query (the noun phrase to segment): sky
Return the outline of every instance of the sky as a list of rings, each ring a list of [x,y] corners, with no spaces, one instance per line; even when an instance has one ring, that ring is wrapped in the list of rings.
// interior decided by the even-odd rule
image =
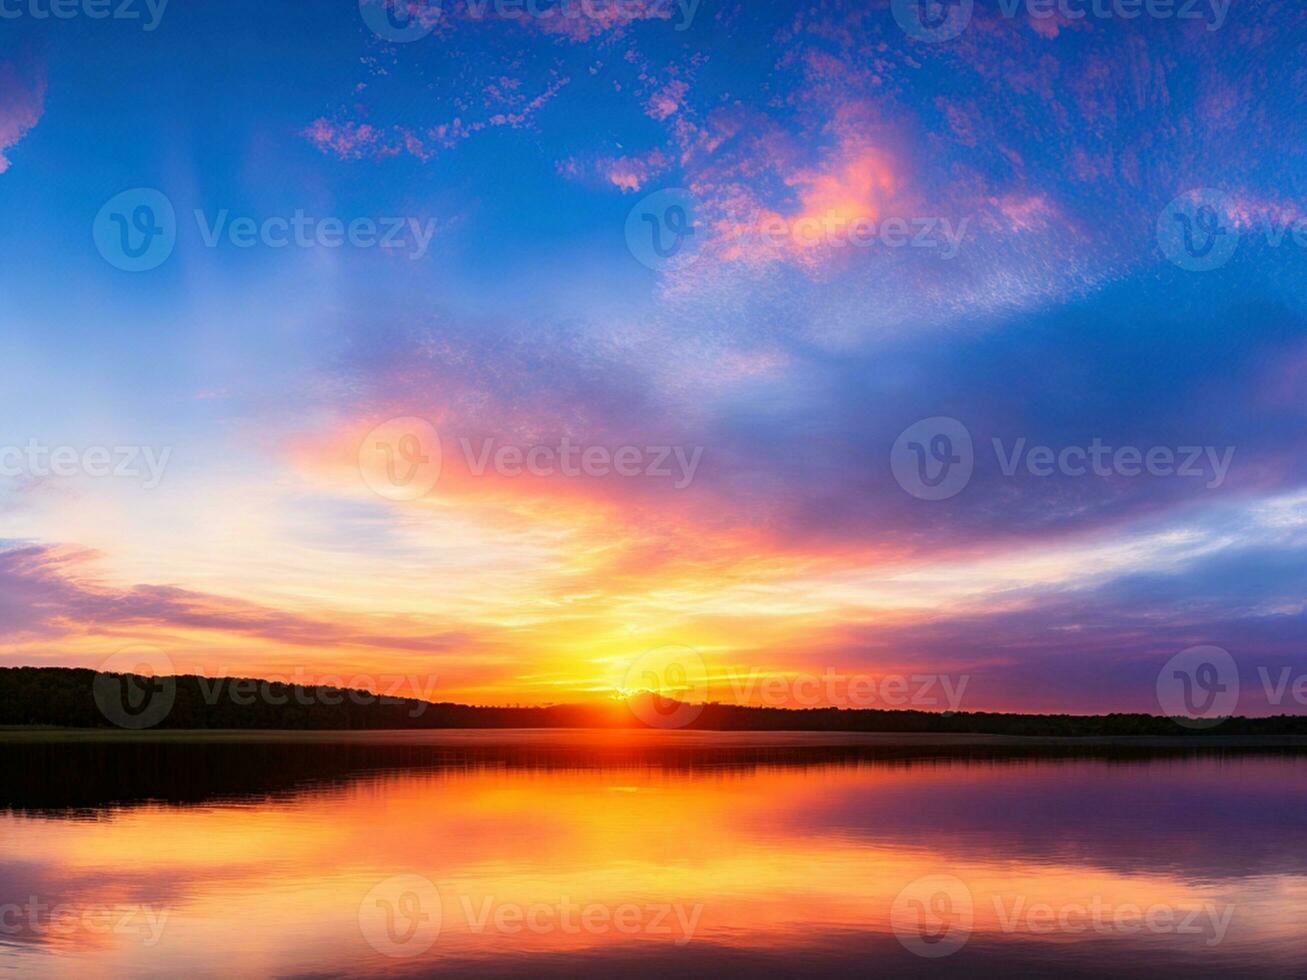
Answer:
[[[356,679],[448,701],[539,704],[607,697],[692,659],[691,683],[650,685],[745,703],[894,707],[885,678],[946,680],[966,710],[1156,711],[1171,660],[1198,646],[1228,651],[1241,714],[1301,711],[1292,685],[1307,669],[1307,10],[1294,0],[911,3],[627,0],[266,3],[69,2],[3,0],[0,44],[0,665],[98,666],[146,650],[181,673]]]

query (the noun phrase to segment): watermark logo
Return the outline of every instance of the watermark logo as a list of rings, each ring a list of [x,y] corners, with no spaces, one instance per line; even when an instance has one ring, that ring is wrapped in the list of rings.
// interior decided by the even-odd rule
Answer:
[[[961,879],[948,875],[932,875],[916,879],[899,892],[891,906],[890,925],[899,942],[915,955],[931,959],[946,957],[960,950],[969,940],[974,924],[974,903],[971,891]]]
[[[892,0],[891,8],[894,18],[904,32],[912,38],[931,43],[947,41],[958,37],[970,23],[973,14],[974,0]]]
[[[42,896],[30,895],[22,902],[8,902],[0,904],[0,937],[22,937],[28,940],[42,940],[48,937],[81,937],[93,941],[107,935],[137,940],[146,948],[159,945],[172,910],[149,905],[125,904],[92,904],[48,902]]]
[[[493,474],[502,478],[627,479],[666,480],[674,490],[685,490],[693,483],[704,453],[703,446],[657,445],[622,445],[614,447],[574,441],[567,435],[555,442],[501,443],[492,436],[475,441],[462,436],[456,441],[467,475],[478,478]],[[358,465],[365,482],[378,494],[392,500],[415,500],[432,491],[442,475],[442,442],[433,425],[420,417],[405,417],[390,420],[370,432],[358,447]]]
[[[702,243],[703,234],[697,220],[697,204],[690,192],[682,188],[669,188],[654,192],[641,199],[628,213],[625,228],[625,236],[629,250],[636,259],[650,269],[659,270],[676,261],[682,261],[696,254]]]
[[[891,450],[891,466],[895,479],[906,492],[921,500],[938,501],[954,497],[968,485],[974,470],[975,456],[970,432],[960,421],[947,417],[932,417],[915,423],[900,434]]]
[[[358,706],[408,707],[408,717],[418,718],[426,711],[438,686],[438,675],[394,674],[357,674],[347,677],[333,674],[311,675],[298,667],[288,675],[273,675],[262,679],[195,676],[195,680],[204,703],[212,708],[225,699],[238,708],[259,704],[280,707],[293,703],[302,707],[318,706],[335,707],[347,703]]]
[[[359,471],[365,483],[378,495],[393,501],[412,501],[424,497],[434,489],[441,475],[443,457],[440,437],[434,426],[425,419],[410,416],[391,419],[371,430],[359,445],[357,454]]]
[[[114,196],[101,208],[93,223],[93,240],[102,257],[116,268],[130,272],[145,272],[158,267],[171,256],[176,245],[177,231],[176,215],[171,201],[160,191],[150,188],[135,188]]]
[[[1277,707],[1282,705],[1287,694],[1299,706],[1307,706],[1307,673],[1300,672],[1294,676],[1293,668],[1287,666],[1278,669],[1273,677],[1269,667],[1263,665],[1257,668],[1263,691],[1269,705]]]
[[[391,877],[379,883],[370,890],[359,906],[357,920],[364,939],[378,952],[385,956],[397,959],[414,958],[428,951],[439,936],[443,915],[441,896],[435,885],[424,877],[413,873]]]
[[[489,15],[501,20],[518,21],[530,19],[564,22],[593,21],[601,25],[625,25],[644,19],[673,21],[678,13],[680,18],[673,25],[674,31],[683,32],[691,27],[701,0],[465,0],[466,14],[471,20],[484,21]]]
[[[127,730],[141,730],[154,727],[164,720],[172,710],[176,697],[175,667],[170,657],[158,648],[143,645],[125,648],[102,662],[92,682],[93,698],[101,714],[113,725]]]
[[[478,903],[470,896],[462,895],[459,902],[469,933],[480,935],[491,933],[508,935],[621,936],[668,937],[675,946],[685,946],[693,939],[704,909],[702,903],[689,906],[678,903],[621,904],[579,903],[564,895],[556,901],[531,903],[499,902],[492,896],[483,897]]]
[[[408,43],[420,40],[432,32],[442,14],[442,0],[359,0],[360,13],[365,24],[381,39],[395,43]]]
[[[1070,23],[1087,19],[1132,21],[1144,16],[1154,20],[1205,21],[1208,32],[1218,31],[1225,23],[1232,0],[998,0],[998,13],[1009,21],[1022,15],[1036,21],[1054,21]],[[955,39],[970,25],[974,10],[974,0],[890,0],[893,16],[903,31],[913,39],[934,43]]]
[[[1045,478],[1058,474],[1076,478],[1088,476],[1133,478],[1143,475],[1158,478],[1202,479],[1207,490],[1217,489],[1225,483],[1234,459],[1236,447],[1198,446],[1109,446],[1097,437],[1087,446],[1070,445],[1057,448],[1045,445],[1029,445],[1025,437],[1020,438],[1008,446],[997,436],[991,441],[1002,476],[1015,478],[1022,469],[1030,476]]]
[[[1279,249],[1290,243],[1307,250],[1307,218],[1296,202],[1259,202],[1232,198],[1222,192],[1209,188],[1199,188],[1184,192],[1167,205],[1157,220],[1157,237],[1161,251],[1174,264],[1188,271],[1207,272],[1222,268],[1245,242],[1251,246]]]
[[[193,214],[204,247],[217,248],[226,240],[233,247],[247,249],[262,246],[274,249],[319,247],[333,249],[347,246],[360,249],[379,249],[394,252],[405,250],[410,261],[418,261],[426,255],[436,231],[436,220],[401,216],[357,217],[347,221],[338,217],[316,218],[297,208],[290,216],[277,215],[259,219],[248,216],[232,217],[229,210],[223,209],[210,216],[197,209]]]
[[[701,714],[708,694],[708,673],[703,658],[696,649],[682,645],[667,645],[648,650],[635,659],[627,668],[621,686],[627,704],[635,717],[649,727],[667,729],[683,728],[695,721]]]
[[[195,208],[193,216],[201,245],[211,249],[227,246],[244,250],[262,246],[270,249],[303,248],[379,250],[391,254],[403,254],[413,262],[425,258],[437,231],[436,219],[407,216],[315,217],[298,208],[289,214],[260,217],[233,214],[228,208],[209,213]],[[101,255],[115,267],[130,272],[150,271],[163,263],[176,250],[179,228],[173,203],[162,192],[151,189],[138,189],[121,193],[105,204],[93,223],[93,237]]]
[[[755,704],[765,707],[832,707],[850,709],[911,707],[923,710],[944,705],[950,713],[959,711],[971,675],[925,674],[848,674],[829,667],[820,674],[809,672],[765,675],[754,665],[744,675],[732,671],[729,678],[732,696],[736,704]]]
[[[95,20],[111,19],[116,20],[144,21],[142,29],[148,33],[157,30],[170,0],[61,0],[0,0],[0,20],[15,20],[25,18],[41,21],[50,19],[69,20],[79,17]]]
[[[1200,480],[1207,491],[1222,488],[1232,468],[1237,447],[1208,445],[1112,446],[1097,436],[1087,444],[1055,446],[1032,443],[1024,436],[1009,443],[999,436],[991,439],[996,469],[1003,478],[1033,477],[1043,479],[1059,476],[1071,478],[1171,478]],[[955,419],[938,417],[915,422],[898,437],[891,451],[891,467],[902,489],[921,500],[944,500],[956,495],[968,485],[978,461],[968,429]]]
[[[32,438],[25,446],[0,446],[0,476],[69,479],[81,476],[97,479],[106,478],[135,479],[141,481],[142,489],[153,490],[160,486],[173,451],[172,447],[132,446],[93,446],[82,448],[46,444]]]
[[[1207,21],[1207,30],[1212,33],[1224,25],[1232,0],[998,0],[1002,16],[1010,19],[1017,16],[1020,8],[1032,19],[1074,21],[1090,18],[1100,20],[1134,20],[1143,17],[1155,20]]]
[[[623,445],[612,449],[607,446],[577,444],[564,435],[556,445],[541,443],[525,446],[513,444],[497,445],[494,438],[483,439],[478,449],[467,438],[460,438],[459,442],[469,474],[480,477],[490,470],[501,476],[513,478],[526,474],[534,477],[599,478],[614,476],[626,478],[668,479],[675,490],[684,490],[692,484],[704,451],[702,446],[688,447],[676,445]]]
[[[1188,648],[1168,660],[1158,675],[1156,682],[1157,701],[1163,713],[1185,727],[1200,729],[1214,727],[1233,714],[1239,702],[1240,688],[1238,669],[1233,657],[1221,647],[1205,645]]]
[[[942,259],[952,259],[958,255],[972,218],[965,215],[958,221],[942,216],[890,216],[879,220],[868,215],[849,218],[834,214],[805,216],[792,219],[771,213],[757,221],[757,235],[760,242],[769,246],[790,246],[800,249],[810,249],[820,247],[833,249],[908,248],[931,250]]]
[[[1145,932],[1154,935],[1198,936],[1209,948],[1223,941],[1235,912],[1234,905],[1218,906],[1210,901],[1185,907],[1160,903],[1144,906],[1132,903],[1113,903],[1096,894],[1086,902],[1069,902],[1057,905],[1045,902],[1029,902],[1026,895],[1005,896],[996,894],[992,896],[995,919],[1002,933],[1038,936],[1058,933],[1076,936],[1091,933],[1102,936],[1127,936]]]
[[[1183,270],[1203,272],[1218,269],[1229,261],[1239,246],[1240,234],[1230,217],[1231,209],[1229,199],[1219,191],[1208,188],[1200,188],[1181,194],[1169,203],[1160,216],[1157,225],[1157,240],[1164,255]]]

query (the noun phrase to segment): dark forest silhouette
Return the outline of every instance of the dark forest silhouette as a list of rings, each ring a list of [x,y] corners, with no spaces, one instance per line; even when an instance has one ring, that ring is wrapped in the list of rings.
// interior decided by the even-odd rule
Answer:
[[[1192,736],[1307,736],[1307,717],[1284,715],[1262,718],[1234,717],[1199,729],[1172,719],[1138,713],[1118,713],[1095,716],[834,708],[785,709],[708,703],[688,711],[678,702],[645,693],[637,710],[619,701],[542,707],[485,707],[391,697],[357,689],[303,686],[245,678],[203,678],[192,675],[158,678],[127,674],[99,674],[89,669],[20,667],[0,669],[0,726],[111,729],[120,728],[102,708],[105,696],[122,698],[124,716],[154,703],[167,705],[150,729],[251,730],[362,730],[505,728],[649,728],[651,720],[694,717],[678,728],[715,731],[826,731],[1003,735],[1053,737]]]

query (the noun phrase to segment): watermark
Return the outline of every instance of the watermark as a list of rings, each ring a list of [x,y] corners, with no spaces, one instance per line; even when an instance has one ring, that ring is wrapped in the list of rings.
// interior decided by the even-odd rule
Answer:
[[[579,902],[562,895],[557,901],[524,903],[497,901],[494,897],[484,896],[474,900],[471,896],[460,896],[458,905],[469,930],[473,934],[530,935],[611,936],[635,937],[642,936],[666,937],[676,946],[684,946],[694,938],[704,907],[701,902],[689,907],[679,903],[617,903]]]
[[[1159,672],[1156,682],[1156,697],[1163,714],[1185,727],[1200,729],[1214,727],[1235,713],[1240,698],[1240,682],[1238,668],[1232,656],[1220,647],[1204,645],[1189,648],[1171,657]]]
[[[900,27],[909,37],[929,43],[938,43],[956,38],[967,28],[973,16],[974,0],[892,0],[891,7],[893,16]]]
[[[1287,696],[1294,703],[1299,706],[1307,706],[1307,672],[1301,671],[1295,674],[1292,667],[1286,666],[1276,669],[1273,676],[1271,667],[1258,666],[1257,671],[1268,704],[1278,707],[1283,705]]]
[[[381,39],[394,43],[409,43],[423,39],[435,30],[442,18],[471,20],[476,22],[537,20],[579,26],[588,21],[604,28],[621,26],[642,20],[671,20],[674,31],[683,32],[691,27],[701,0],[448,0],[359,0],[360,13],[366,25]]]
[[[625,225],[625,237],[629,251],[637,261],[656,272],[676,263],[682,263],[694,258],[703,244],[704,232],[699,223],[697,202],[691,193],[683,188],[667,188],[649,194],[634,205],[628,213]]]
[[[463,437],[459,441],[469,472],[475,476],[482,476],[490,469],[499,476],[514,477],[525,474],[538,477],[562,476],[567,478],[620,476],[626,478],[668,479],[675,490],[687,489],[693,481],[704,452],[704,447],[623,445],[615,447],[576,444],[564,435],[557,444],[536,444],[532,445],[500,444],[492,438],[482,439],[478,447]]]
[[[677,946],[685,946],[695,937],[704,909],[703,903],[635,902],[611,903],[575,900],[564,894],[555,899],[527,902],[502,900],[492,895],[448,894],[448,900],[431,880],[414,873],[391,877],[371,888],[358,908],[358,923],[365,940],[377,951],[391,958],[415,958],[434,946],[442,931],[455,929],[476,936],[533,936],[648,937],[665,938]]]
[[[1279,210],[1268,207],[1254,210],[1239,206],[1226,193],[1210,188],[1196,188],[1179,195],[1164,208],[1157,221],[1157,241],[1162,252],[1172,263],[1187,271],[1206,272],[1221,268],[1229,262],[1245,239],[1253,241],[1260,237],[1268,248],[1279,249],[1289,241],[1300,248],[1307,248],[1307,218],[1292,208]]]
[[[35,20],[69,20],[79,17],[95,20],[112,20],[143,21],[142,28],[143,32],[153,32],[160,24],[170,0],[0,0],[0,20],[30,19]]]
[[[677,729],[690,725],[701,715],[708,695],[708,672],[703,657],[696,649],[685,645],[671,644],[646,650],[627,666],[619,688],[629,709],[637,719],[652,728]]]
[[[1225,482],[1236,451],[1236,447],[1196,446],[1109,446],[1096,436],[1087,446],[1070,445],[1056,448],[1045,445],[1029,445],[1023,436],[1007,446],[1001,438],[993,438],[992,443],[1003,476],[1013,477],[1023,470],[1031,476],[1045,478],[1058,474],[1071,477],[1095,476],[1100,477],[1135,477],[1143,475],[1159,478],[1173,477],[1202,480],[1205,489],[1217,489]]]
[[[439,480],[443,465],[442,445],[438,432],[430,422],[418,417],[406,416],[387,420],[370,431],[360,443],[357,453],[359,471],[366,485],[380,496],[393,501],[412,501],[424,497],[432,491]]]
[[[201,245],[210,249],[227,245],[241,250],[262,247],[278,250],[288,248],[337,248],[378,249],[404,255],[414,262],[425,257],[436,232],[436,219],[401,216],[357,217],[347,220],[336,216],[316,217],[298,208],[292,214],[257,217],[232,214],[228,208],[209,213],[197,208],[192,212]],[[176,246],[179,228],[172,202],[156,189],[140,188],[118,194],[100,209],[93,226],[93,238],[100,253],[111,265],[124,271],[143,272],[157,268],[170,257]]]
[[[289,674],[272,674],[260,679],[197,676],[196,680],[203,702],[212,708],[224,700],[241,707],[262,704],[277,707],[290,705],[335,707],[347,704],[358,706],[410,706],[406,716],[416,719],[424,714],[438,687],[437,675],[397,674],[311,674],[298,667]]]
[[[952,712],[959,711],[970,675],[918,674],[877,674],[846,673],[829,667],[821,673],[803,672],[765,676],[754,666],[743,676],[732,674],[729,683],[734,703],[767,707],[900,708],[931,708],[943,706]]]
[[[938,250],[941,259],[955,258],[972,218],[966,215],[956,224],[948,217],[914,217],[892,216],[878,221],[870,216],[861,216],[848,219],[835,216],[808,216],[792,219],[773,214],[758,221],[758,234],[764,245],[793,245],[803,249],[821,246],[832,248],[910,248]]]
[[[641,20],[668,20],[677,33],[691,28],[701,0],[461,0],[457,5],[465,8],[467,18],[477,21],[492,19],[506,20],[591,21],[606,27],[627,24]]]
[[[177,221],[172,202],[161,192],[152,188],[136,188],[118,193],[103,205],[93,222],[92,234],[95,245],[103,258],[116,268],[129,272],[146,272],[161,266],[173,253],[177,237]]]
[[[975,456],[970,431],[956,419],[939,416],[922,420],[905,429],[896,440],[891,451],[891,468],[896,480],[905,491],[922,500],[939,501],[954,497],[964,489],[970,481],[975,466]]]
[[[691,486],[703,457],[704,447],[672,445],[599,445],[576,442],[564,435],[557,442],[509,443],[490,437],[476,441],[463,437],[456,440],[467,474],[480,478],[490,473],[506,478],[528,477],[569,479],[619,477],[669,481],[673,489],[682,490]],[[389,500],[408,501],[422,498],[435,489],[443,470],[444,452],[440,436],[433,424],[417,416],[393,418],[371,430],[358,447],[358,464],[363,480],[373,491]]]
[[[435,29],[443,13],[442,0],[359,0],[360,16],[371,31],[383,40],[395,43],[409,43],[423,39]]]
[[[1135,20],[1142,17],[1155,20],[1204,21],[1209,32],[1218,31],[1225,23],[1232,0],[998,0],[1002,15],[1010,19],[1024,13],[1032,19],[1074,21],[1086,19],[1107,20]]]
[[[0,903],[0,937],[69,937],[82,934],[101,936],[108,935],[136,938],[144,947],[155,947],[160,942],[171,910],[146,904],[90,904],[51,902],[34,895],[21,902]]]
[[[1228,477],[1236,452],[1235,446],[1193,445],[1110,445],[1098,436],[1086,444],[1059,445],[1033,444],[1023,436],[1010,442],[995,436],[991,443],[998,471],[1004,477],[1135,478],[1139,477],[1193,479],[1209,490],[1219,489]],[[954,497],[970,483],[978,460],[968,428],[956,419],[935,416],[913,424],[900,434],[891,450],[891,469],[901,488],[918,499],[937,501]]]
[[[439,684],[436,675],[396,674],[314,674],[298,668],[288,674],[274,673],[260,679],[194,675],[201,703],[212,709],[224,703],[246,708],[260,704],[272,707],[311,706],[337,707],[341,705],[407,707],[406,716],[413,719],[423,716]],[[170,716],[177,702],[178,676],[174,662],[164,651],[148,646],[132,646],[118,652],[101,663],[93,680],[93,697],[102,715],[115,726],[133,731],[159,726]]]
[[[994,892],[978,899],[966,882],[955,876],[939,874],[918,878],[900,891],[891,905],[889,925],[901,944],[914,954],[926,958],[941,958],[958,952],[979,929],[1008,935],[1043,936],[1131,936],[1141,934],[1184,936],[1210,948],[1224,941],[1237,909],[1231,904],[1220,905],[1212,901],[1144,904],[1112,901],[1099,894],[1064,902],[1031,901],[1027,894]]]
[[[1224,941],[1236,907],[1205,901],[1194,905],[1113,903],[1096,894],[1081,902],[1069,902],[1056,905],[1045,902],[1029,902],[1025,895],[991,895],[996,922],[1001,932],[1034,935],[1066,934],[1071,935],[1127,936],[1140,934],[1192,936],[1207,946],[1215,946]]]
[[[1035,21],[1074,22],[1087,19],[1132,21],[1141,18],[1205,23],[1209,33],[1221,29],[1226,21],[1232,0],[998,0],[998,13],[1009,21],[1023,15]],[[938,43],[958,38],[971,23],[975,7],[974,0],[892,0],[891,8],[895,21],[908,36],[927,43]]]
[[[421,875],[407,874],[389,878],[375,885],[362,900],[357,912],[358,925],[364,938],[378,953],[393,958],[412,958],[423,954],[436,942],[442,926],[443,912],[441,897],[435,885]]]
[[[61,445],[51,446],[33,438],[24,446],[0,446],[0,476],[70,479],[81,476],[98,479],[131,479],[141,481],[144,490],[155,490],[161,483],[173,451],[173,447],[131,446],[93,446],[81,448]]]
[[[878,674],[847,672],[830,666],[819,672],[767,673],[755,665],[745,670],[724,666],[714,671],[715,688],[729,698],[728,704],[741,707],[865,709],[869,708],[921,710],[943,708],[949,712],[959,711],[971,676],[927,673],[901,674]],[[627,664],[617,690],[637,719],[652,728],[683,728],[695,722],[704,710],[710,691],[710,674],[707,661],[701,652],[687,645],[669,644],[645,651]]]
[[[93,699],[102,715],[113,725],[127,730],[140,730],[154,727],[166,719],[175,704],[176,696],[175,665],[169,656],[158,648],[142,645],[126,647],[101,663],[92,682]]]
[[[949,875],[931,875],[916,879],[899,892],[890,907],[890,926],[901,945],[916,955],[930,959],[941,958],[955,953],[967,943],[974,927],[974,903],[971,891],[962,879]]]
[[[409,260],[418,261],[426,255],[436,230],[436,219],[400,216],[358,217],[348,220],[336,217],[314,217],[297,208],[291,215],[257,218],[246,216],[233,217],[226,208],[209,215],[197,209],[194,216],[204,247],[217,248],[225,241],[234,247],[244,249],[260,246],[276,249],[291,247],[332,249],[345,247],[405,251]]]
[[[1273,667],[1265,664],[1256,665],[1257,686],[1251,687],[1242,683],[1238,666],[1229,651],[1215,645],[1202,645],[1189,648],[1171,657],[1161,669],[1156,679],[1156,697],[1163,714],[1185,727],[1200,729],[1215,727],[1241,711],[1246,713],[1249,705],[1240,703],[1257,699],[1252,693],[1257,690],[1268,709],[1283,708],[1288,702],[1299,707],[1307,706],[1307,672],[1285,665]]]

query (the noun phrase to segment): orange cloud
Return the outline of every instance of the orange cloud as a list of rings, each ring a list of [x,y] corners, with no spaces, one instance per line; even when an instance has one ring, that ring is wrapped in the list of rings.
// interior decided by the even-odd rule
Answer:
[[[719,185],[715,177],[701,182],[697,188],[709,198],[709,208],[716,217],[710,221],[713,248],[722,260],[747,262],[790,261],[811,268],[824,263],[856,236],[866,234],[901,206],[904,185],[890,152],[855,136],[847,138],[819,165],[792,169],[791,153],[784,147],[767,147],[763,152],[762,161],[794,192],[795,202],[784,207],[766,203],[753,191],[738,183]]]
[[[787,183],[800,189],[800,209],[787,218],[794,225],[815,226],[823,230],[846,229],[856,221],[874,221],[884,216],[886,204],[896,192],[898,183],[887,155],[878,149],[864,146],[844,147],[832,168],[820,171],[801,172],[788,179]],[[803,235],[796,238],[802,246],[808,244]]]

